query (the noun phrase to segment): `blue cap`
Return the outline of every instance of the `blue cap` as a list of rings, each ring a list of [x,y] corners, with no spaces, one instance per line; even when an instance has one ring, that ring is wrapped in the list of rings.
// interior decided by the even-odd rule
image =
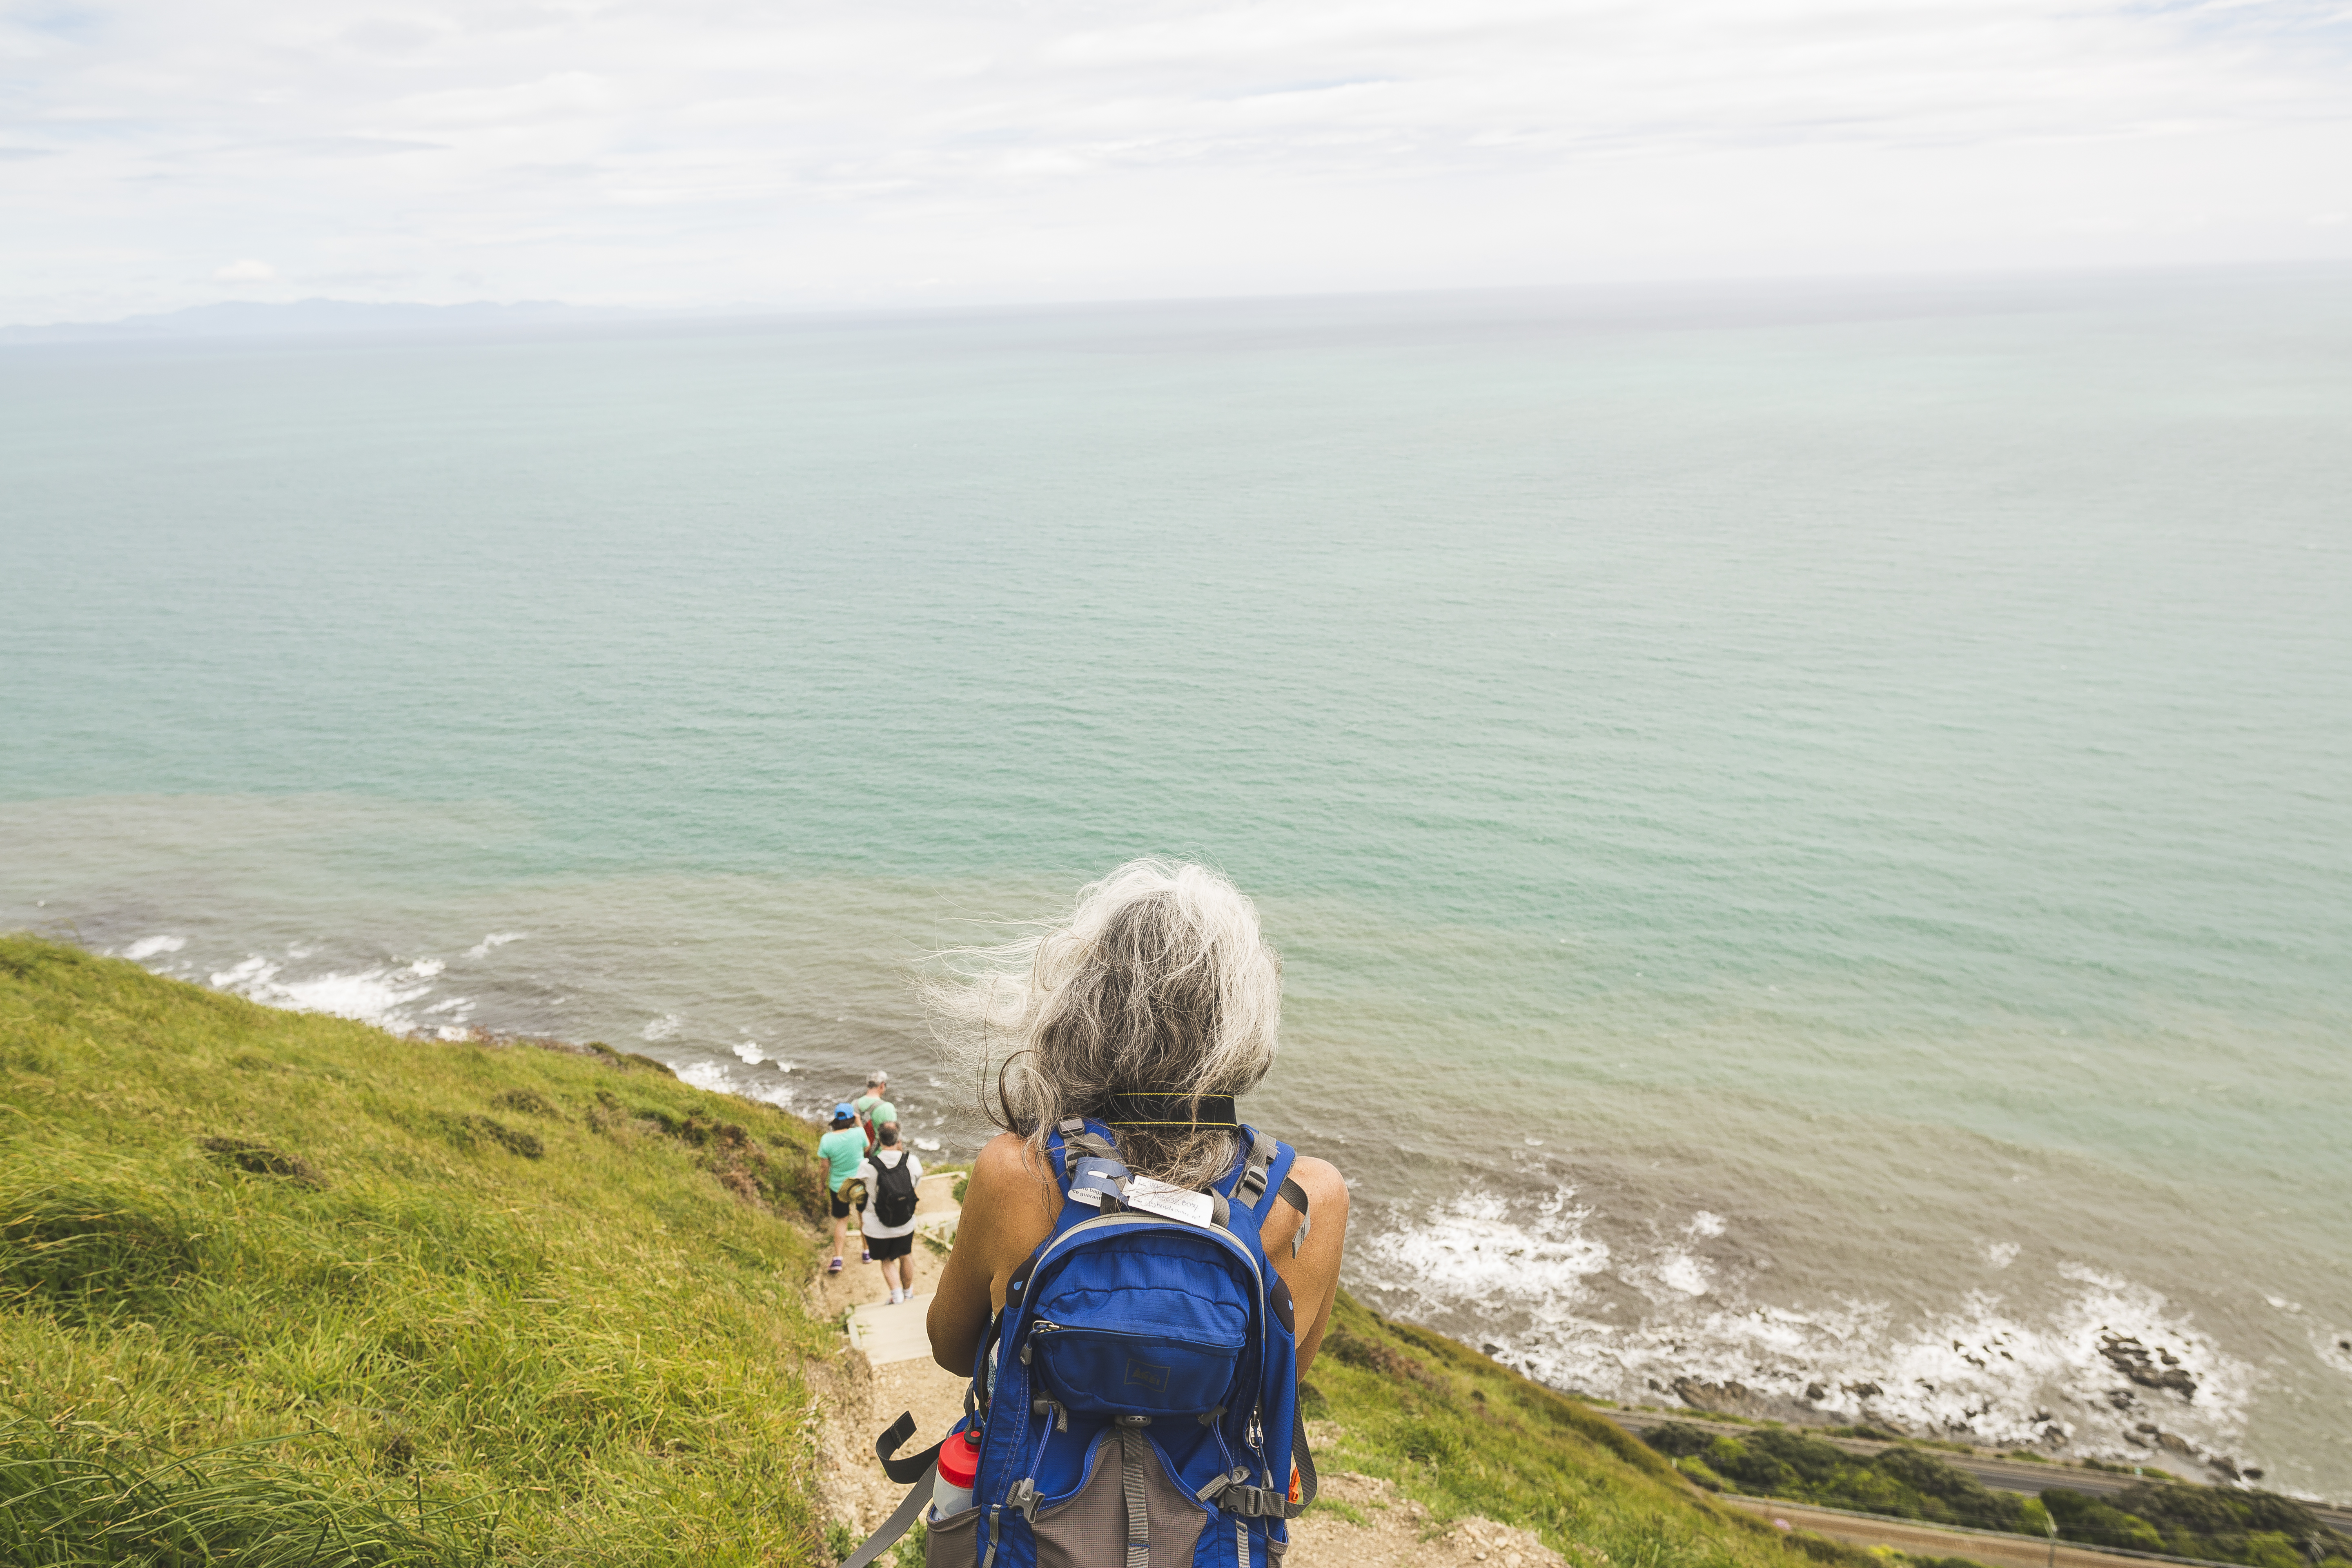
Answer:
[[[838,1102],[834,1109],[833,1116],[835,1120],[856,1120],[856,1114],[855,1108],[850,1102]]]

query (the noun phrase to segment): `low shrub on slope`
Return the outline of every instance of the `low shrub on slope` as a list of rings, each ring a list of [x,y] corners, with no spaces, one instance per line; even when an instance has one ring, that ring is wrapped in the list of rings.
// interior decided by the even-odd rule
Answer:
[[[355,1023],[272,1011],[52,943],[0,936],[0,1563],[814,1563],[826,1561],[811,1510],[812,1402],[799,1368],[832,1342],[801,1308],[814,1250],[800,1212],[813,1188],[807,1126],[772,1109],[691,1089],[656,1067],[615,1055],[406,1042]]]
[[[1932,1522],[2041,1535],[2054,1522],[2059,1539],[2083,1544],[2247,1564],[2252,1568],[2352,1568],[2352,1541],[2327,1527],[2305,1506],[2273,1493],[2145,1481],[2105,1500],[2065,1488],[2046,1489],[2038,1499],[1989,1488],[1932,1455],[1912,1447],[1893,1447],[1865,1458],[1798,1432],[1763,1428],[1736,1438],[1670,1422],[1649,1433],[1648,1442],[1703,1484]]]

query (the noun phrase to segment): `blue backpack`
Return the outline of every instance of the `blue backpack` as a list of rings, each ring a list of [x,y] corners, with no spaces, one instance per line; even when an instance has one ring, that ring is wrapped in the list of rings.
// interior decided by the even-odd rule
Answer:
[[[1068,1119],[1046,1141],[1065,1201],[1054,1230],[1009,1281],[1005,1304],[982,1339],[961,1431],[982,1433],[971,1508],[929,1522],[927,1568],[1277,1568],[1287,1543],[1286,1522],[1313,1501],[1317,1482],[1298,1409],[1294,1311],[1287,1287],[1269,1265],[1258,1233],[1278,1197],[1302,1215],[1292,1253],[1308,1231],[1306,1194],[1288,1174],[1296,1152],[1244,1125],[1237,1166],[1208,1191],[1190,1192],[1132,1176],[1116,1156],[1116,1137],[1103,1122]],[[926,1510],[938,1447],[904,1460],[893,1457],[915,1426],[904,1414],[876,1444],[891,1479],[917,1485],[897,1514],[844,1565],[864,1568]]]

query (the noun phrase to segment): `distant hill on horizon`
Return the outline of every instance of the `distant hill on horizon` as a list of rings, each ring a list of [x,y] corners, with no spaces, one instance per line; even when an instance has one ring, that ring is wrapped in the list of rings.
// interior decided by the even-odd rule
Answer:
[[[622,307],[587,307],[549,300],[509,302],[476,301],[447,305],[368,302],[319,298],[287,302],[225,301],[166,312],[138,314],[106,322],[75,322],[0,327],[0,343],[49,342],[156,339],[198,339],[349,334],[485,328],[630,320],[659,313]]]

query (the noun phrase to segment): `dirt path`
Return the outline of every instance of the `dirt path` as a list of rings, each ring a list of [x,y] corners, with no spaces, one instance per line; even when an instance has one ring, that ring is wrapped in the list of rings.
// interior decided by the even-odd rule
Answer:
[[[859,1541],[887,1519],[907,1490],[887,1479],[873,1452],[874,1437],[903,1411],[914,1414],[919,1428],[905,1450],[917,1453],[942,1436],[961,1415],[966,1379],[935,1366],[926,1356],[878,1362],[848,1344],[845,1333],[832,1384],[822,1395],[830,1407],[821,1429],[817,1482],[824,1518],[845,1524]],[[951,1234],[957,1208],[952,1196],[953,1174],[925,1176],[919,1188],[918,1240],[912,1253],[917,1300],[889,1307],[878,1266],[857,1260],[860,1239],[853,1231],[843,1274],[818,1276],[810,1291],[814,1309],[835,1323],[845,1323],[854,1309],[866,1308],[865,1321],[919,1331],[945,1258],[921,1238]]]
[[[1283,1568],[1422,1568],[1424,1564],[1483,1563],[1496,1568],[1566,1568],[1567,1561],[1529,1532],[1478,1518],[1461,1520],[1441,1533],[1433,1527],[1426,1509],[1399,1493],[1391,1482],[1348,1472],[1328,1472],[1321,1477],[1318,1505],[1290,1525],[1291,1545]],[[1608,1568],[1609,1558],[1596,1550],[1587,1548],[1578,1558],[1578,1568]],[[1357,1524],[1348,1512],[1365,1521]]]

